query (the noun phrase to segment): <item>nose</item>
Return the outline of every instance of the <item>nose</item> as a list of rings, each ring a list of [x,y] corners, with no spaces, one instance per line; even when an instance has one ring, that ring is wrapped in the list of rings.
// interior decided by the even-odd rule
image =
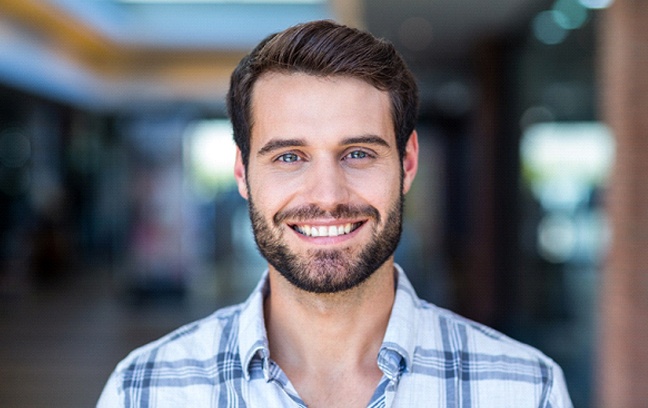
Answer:
[[[307,177],[306,200],[311,204],[315,204],[325,210],[332,210],[340,204],[348,204],[350,197],[350,191],[346,174],[339,161],[333,159],[328,160],[320,160],[313,164],[309,169]]]

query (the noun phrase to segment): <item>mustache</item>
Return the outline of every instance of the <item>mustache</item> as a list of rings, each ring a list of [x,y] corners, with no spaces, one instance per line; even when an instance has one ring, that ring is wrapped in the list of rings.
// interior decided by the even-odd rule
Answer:
[[[302,222],[317,218],[332,218],[336,219],[347,218],[374,218],[379,224],[381,216],[378,210],[371,205],[359,206],[344,204],[339,204],[332,210],[324,210],[315,204],[312,204],[285,210],[278,213],[273,217],[273,222],[277,225],[288,219]]]

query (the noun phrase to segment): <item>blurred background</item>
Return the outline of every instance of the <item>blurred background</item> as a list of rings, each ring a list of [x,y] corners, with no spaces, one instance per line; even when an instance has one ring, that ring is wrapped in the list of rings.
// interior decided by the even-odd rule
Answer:
[[[302,21],[327,18],[361,28],[393,41],[411,66],[421,86],[420,139],[422,168],[407,200],[404,236],[396,256],[423,298],[494,327],[547,353],[563,367],[575,407],[645,407],[648,400],[648,347],[648,278],[644,271],[648,258],[648,113],[648,1],[625,0],[0,0],[0,407],[93,407],[111,370],[131,350],[222,306],[244,300],[265,268],[252,240],[245,201],[237,194],[232,174],[234,147],[223,101],[232,68],[262,37]]]

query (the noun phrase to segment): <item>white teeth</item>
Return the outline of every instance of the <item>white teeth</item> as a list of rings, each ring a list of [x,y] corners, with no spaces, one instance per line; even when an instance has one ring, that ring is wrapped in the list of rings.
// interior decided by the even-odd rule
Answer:
[[[352,223],[347,223],[347,224],[335,226],[314,226],[306,225],[296,226],[295,229],[304,235],[312,237],[333,237],[350,233],[354,229]]]

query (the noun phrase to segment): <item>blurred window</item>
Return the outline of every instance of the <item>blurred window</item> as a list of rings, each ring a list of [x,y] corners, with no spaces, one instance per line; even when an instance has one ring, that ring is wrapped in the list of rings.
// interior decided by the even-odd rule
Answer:
[[[218,192],[231,188],[235,183],[233,172],[236,151],[231,124],[227,119],[212,119],[199,121],[190,126],[185,135],[185,161],[191,184],[192,189],[198,198],[209,200],[213,199]]]

